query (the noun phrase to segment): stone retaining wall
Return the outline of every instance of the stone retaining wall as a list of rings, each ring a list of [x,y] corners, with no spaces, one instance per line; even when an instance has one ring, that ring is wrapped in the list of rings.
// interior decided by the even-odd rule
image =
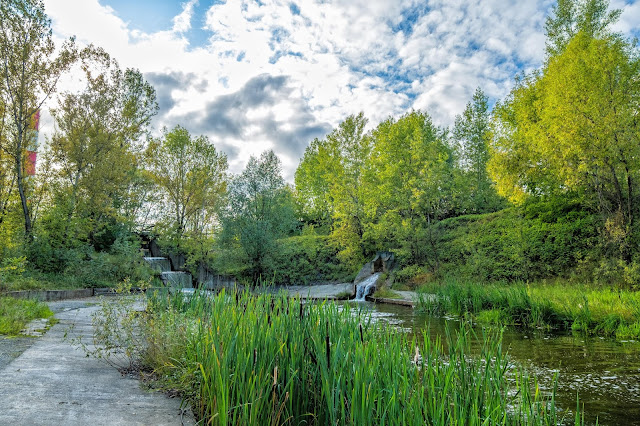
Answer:
[[[35,299],[43,301],[53,301],[69,299],[74,299],[91,297],[95,295],[97,291],[104,290],[102,289],[78,289],[74,290],[37,290],[15,291],[4,293],[0,293],[0,296],[5,296],[23,299]]]

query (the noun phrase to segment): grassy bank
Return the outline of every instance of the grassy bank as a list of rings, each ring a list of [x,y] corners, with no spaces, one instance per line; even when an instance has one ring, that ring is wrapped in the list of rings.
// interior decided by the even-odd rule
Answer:
[[[157,295],[150,299],[147,333],[149,345],[144,361],[154,369],[166,388],[180,390],[205,424],[467,424],[559,424],[552,396],[542,397],[533,381],[511,366],[502,350],[499,335],[485,336],[481,358],[471,359],[465,354],[473,337],[468,328],[455,335],[449,334],[441,340],[427,335],[420,339],[409,341],[405,335],[389,328],[380,328],[348,306],[340,307],[334,304],[303,305],[300,300],[266,294],[255,296],[244,293],[227,295],[223,293],[211,299],[199,296],[186,300],[181,296]]]
[[[32,290],[49,290],[90,288],[113,287],[126,278],[136,281],[147,280],[152,276],[152,271],[143,259],[139,251],[123,254],[112,254],[89,251],[83,254],[77,254],[73,261],[69,260],[63,265],[51,265],[46,262],[53,262],[48,258],[38,259],[39,265],[27,261],[26,256],[4,259],[0,260],[0,293],[7,291]]]
[[[0,335],[17,335],[25,328],[26,324],[35,319],[42,318],[50,318],[53,314],[46,304],[38,301],[25,299],[17,299],[6,297],[0,297]]]
[[[420,290],[433,296],[422,296],[418,307],[435,314],[453,314],[463,316],[470,316],[473,320],[504,325],[508,324],[531,328],[549,328],[578,331],[597,335],[615,337],[622,339],[640,339],[640,293],[601,287],[568,285],[563,283],[526,285],[517,283],[508,285],[492,284],[479,284],[451,279],[441,283],[434,283],[423,286]]]

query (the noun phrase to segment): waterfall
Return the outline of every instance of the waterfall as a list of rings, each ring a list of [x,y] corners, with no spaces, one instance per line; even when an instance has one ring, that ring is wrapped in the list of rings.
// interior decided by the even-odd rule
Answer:
[[[153,270],[160,273],[160,278],[165,285],[175,288],[193,288],[192,278],[191,274],[187,272],[173,271],[171,269],[171,263],[169,259],[165,257],[144,257],[144,259],[150,266]]]
[[[376,287],[376,282],[381,274],[379,273],[375,273],[368,278],[358,284],[356,288],[356,294],[355,301],[364,301],[366,297],[374,292]]]
[[[191,274],[187,272],[171,271],[165,271],[161,273],[160,277],[164,284],[174,288],[191,288],[193,287]]]
[[[151,268],[160,273],[164,272],[171,271],[171,264],[168,258],[164,257],[144,257],[144,260],[148,263]]]

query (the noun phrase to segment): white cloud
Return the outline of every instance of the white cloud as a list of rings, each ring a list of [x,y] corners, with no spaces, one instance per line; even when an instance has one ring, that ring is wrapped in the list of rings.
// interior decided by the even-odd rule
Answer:
[[[110,8],[102,6],[97,0],[45,0],[46,9],[52,19],[56,35],[63,37],[75,34],[81,43],[93,42],[114,55],[123,66],[140,68],[155,83],[163,108],[156,123],[157,127],[184,124],[191,130],[208,134],[213,141],[228,151],[233,172],[241,171],[249,155],[259,155],[262,150],[272,148],[281,156],[286,176],[290,179],[304,147],[310,140],[335,126],[348,115],[364,111],[373,126],[390,115],[398,115],[413,108],[426,109],[437,124],[450,125],[479,85],[494,99],[502,98],[510,88],[516,73],[538,67],[544,58],[544,19],[553,1],[453,0],[339,0],[327,1],[291,0],[232,0],[211,5],[204,16],[198,16],[198,0],[188,1],[166,30],[149,34],[133,29]],[[613,7],[625,7],[622,19],[616,28],[628,34],[638,31],[640,20],[640,1],[626,3],[622,0],[613,0]],[[196,18],[202,19],[210,37],[207,45],[191,46],[188,37]],[[268,92],[268,87],[277,87],[278,93]]]
[[[183,11],[178,15],[174,17],[173,22],[173,26],[172,30],[177,33],[183,33],[189,31],[191,28],[191,20],[193,16],[194,12],[194,7],[198,2],[198,0],[191,0],[183,5]]]

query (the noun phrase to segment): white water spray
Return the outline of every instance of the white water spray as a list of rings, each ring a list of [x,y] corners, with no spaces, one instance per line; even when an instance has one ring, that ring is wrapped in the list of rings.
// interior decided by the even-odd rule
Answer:
[[[375,291],[375,285],[377,280],[381,274],[379,273],[375,273],[365,280],[357,284],[356,290],[356,294],[355,301],[365,301],[366,297]]]

